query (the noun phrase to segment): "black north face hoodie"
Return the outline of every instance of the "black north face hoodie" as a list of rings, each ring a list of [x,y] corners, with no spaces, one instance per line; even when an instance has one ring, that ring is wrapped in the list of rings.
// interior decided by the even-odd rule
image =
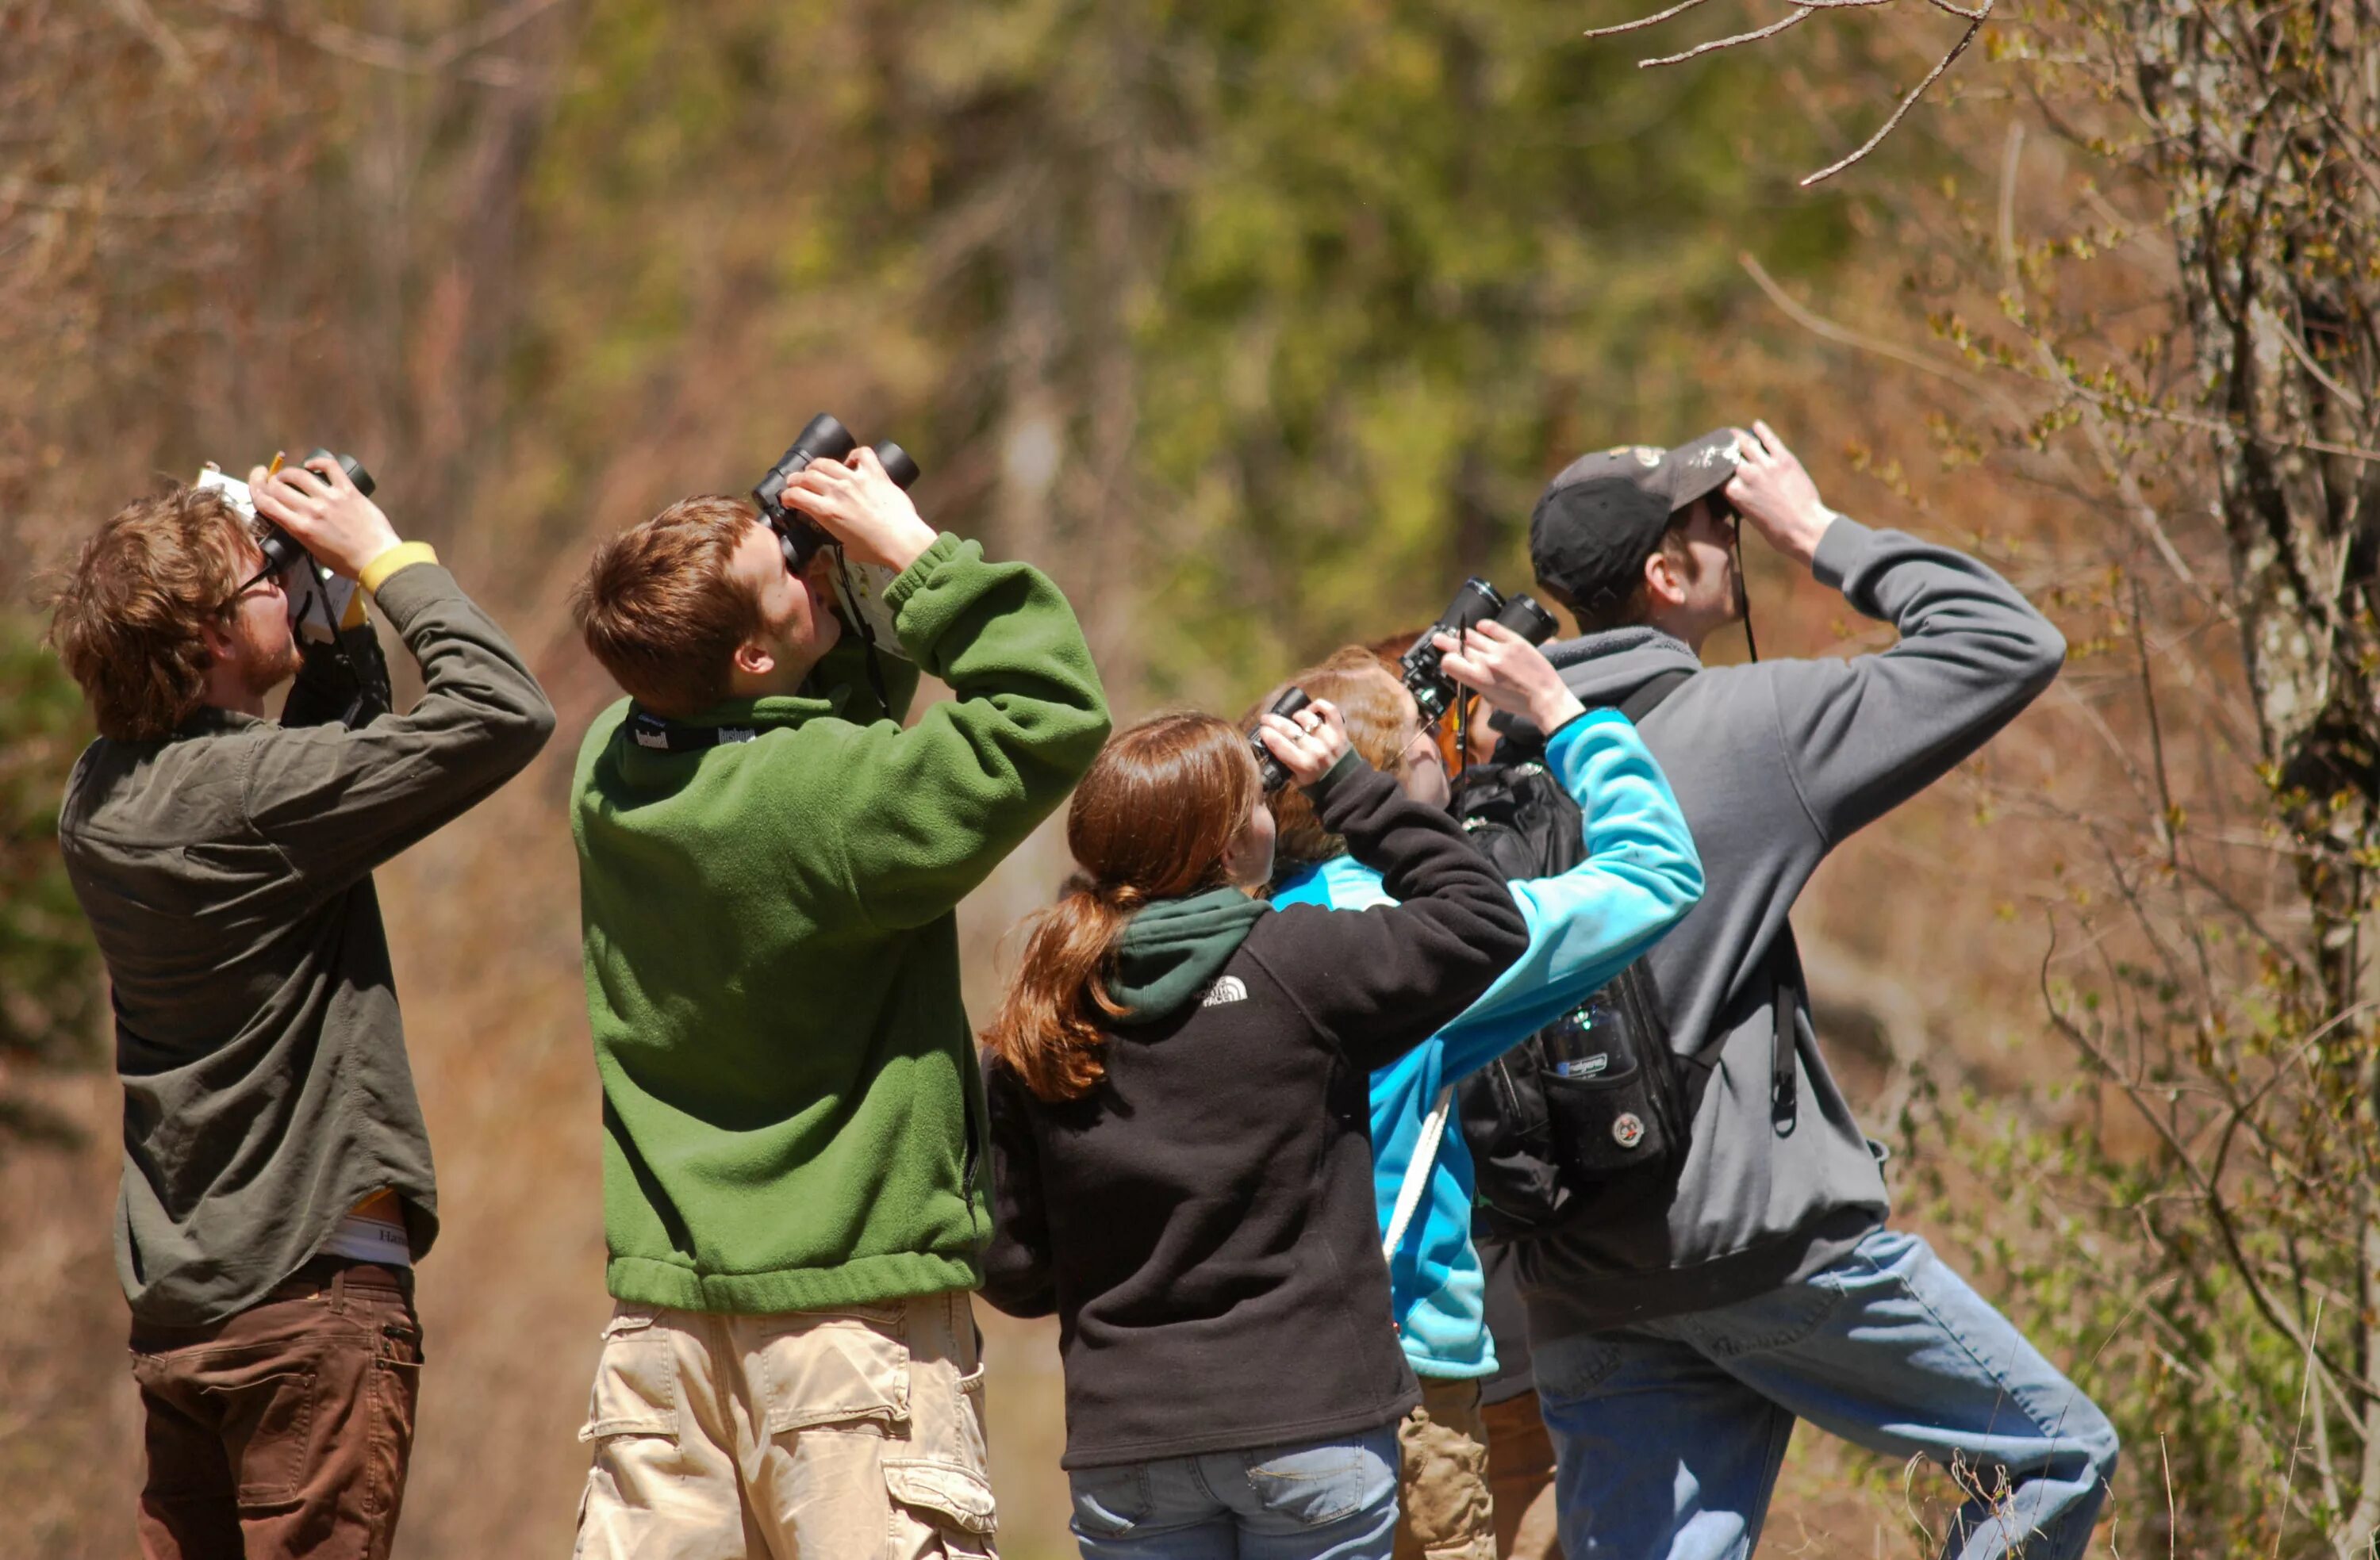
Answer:
[[[1501,879],[1444,812],[1407,800],[1389,777],[1345,759],[1311,790],[1322,822],[1382,875],[1396,905],[1355,912],[1272,907],[1229,889],[1152,905],[1135,918],[1120,948],[1111,991],[1134,1015],[1110,1031],[1103,1080],[1082,1099],[1049,1105],[987,1056],[997,1236],[986,1259],[986,1298],[1013,1315],[1059,1315],[1067,1402],[1068,1469],[1328,1439],[1393,1422],[1419,1399],[1396,1337],[1371,1184],[1367,1076],[1462,1013],[1525,949],[1525,926]]]

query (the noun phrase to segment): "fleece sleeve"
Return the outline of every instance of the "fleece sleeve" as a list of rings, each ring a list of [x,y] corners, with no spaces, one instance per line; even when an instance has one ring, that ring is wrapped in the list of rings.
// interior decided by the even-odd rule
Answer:
[[[984,1256],[984,1298],[996,1308],[1011,1315],[1032,1318],[1052,1313],[1057,1303],[1036,1142],[1030,1119],[1030,1102],[1016,1076],[987,1052],[983,1062],[990,1140],[990,1181],[995,1231]]]
[[[1814,564],[1819,581],[1840,587],[1850,604],[1867,616],[1892,623],[1900,641],[1887,651],[1845,659],[1825,659],[1762,663],[1770,680],[1784,751],[1803,804],[1829,847],[1919,792],[1982,746],[2055,679],[2067,649],[2062,636],[2014,587],[1977,560],[1895,531],[1876,531],[1839,517],[1821,540]]]
[[[1585,858],[1567,873],[1508,884],[1528,928],[1528,949],[1463,1013],[1440,1032],[1443,1079],[1451,1082],[1472,1072],[1615,977],[1689,912],[1701,898],[1705,879],[1694,842],[1665,777],[1632,724],[1615,710],[1596,710],[1569,722],[1547,744],[1546,765],[1582,807]]]
[[[906,731],[887,721],[854,728],[832,784],[851,805],[837,826],[851,891],[871,923],[894,929],[924,925],[953,910],[1062,801],[1094,759],[1110,729],[1104,693],[1075,615],[1052,582],[1027,564],[987,562],[978,544],[944,534],[885,593],[905,648],[918,665],[947,682],[955,697],[932,707]]]
[[[1500,873],[1469,842],[1447,813],[1405,797],[1391,779],[1353,759],[1343,761],[1311,790],[1324,828],[1345,838],[1355,859],[1381,873],[1383,891],[1396,902],[1352,912],[1295,904],[1281,911],[1299,967],[1271,970],[1311,1021],[1352,1062],[1368,1073],[1415,1047],[1470,1005],[1526,947],[1526,928]]]

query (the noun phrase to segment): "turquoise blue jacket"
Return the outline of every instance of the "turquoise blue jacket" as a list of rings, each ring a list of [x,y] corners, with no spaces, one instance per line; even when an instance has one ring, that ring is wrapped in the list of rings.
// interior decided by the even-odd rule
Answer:
[[[1583,807],[1585,857],[1569,873],[1509,885],[1528,925],[1529,949],[1468,1010],[1427,1042],[1371,1077],[1370,1097],[1377,1210],[1384,1236],[1436,1095],[1565,1012],[1634,961],[1694,906],[1704,889],[1700,861],[1666,779],[1629,721],[1614,710],[1595,710],[1568,723],[1547,744],[1547,767]],[[1475,1173],[1460,1129],[1450,1124],[1439,1149],[1424,1197],[1390,1261],[1393,1307],[1404,1352],[1416,1374],[1435,1378],[1486,1377],[1497,1362],[1485,1321],[1483,1273],[1470,1233]],[[1276,889],[1273,902],[1354,910],[1390,902],[1377,873],[1344,855],[1292,872]]]

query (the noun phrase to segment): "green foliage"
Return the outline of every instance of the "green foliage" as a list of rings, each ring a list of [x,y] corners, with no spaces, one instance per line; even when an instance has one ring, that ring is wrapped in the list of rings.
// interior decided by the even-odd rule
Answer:
[[[66,774],[91,732],[79,693],[42,642],[32,621],[0,609],[0,1080],[18,1066],[84,1068],[101,1060],[98,1025],[102,994],[98,956],[64,871],[56,841],[57,809]],[[61,1129],[47,1115],[0,1088],[0,1145],[11,1135],[55,1136]]]
[[[1584,448],[1686,435],[1733,416],[1723,371],[1741,249],[1803,276],[1843,255],[1852,236],[1843,197],[1786,198],[1785,181],[1820,139],[1750,58],[1692,71],[1639,72],[1627,53],[1582,43],[1576,14],[1475,0],[967,5],[716,7],[698,30],[647,0],[595,7],[533,185],[540,286],[516,363],[517,394],[559,441],[515,466],[547,477],[529,504],[548,510],[617,445],[623,397],[677,409],[689,445],[720,487],[773,452],[816,398],[892,428],[925,459],[942,517],[1053,564],[1092,612],[1102,649],[1159,696],[1237,697],[1301,656],[1424,620],[1468,571],[1524,584],[1524,521],[1544,478]],[[1164,603],[1165,631],[1151,634],[1127,604]]]

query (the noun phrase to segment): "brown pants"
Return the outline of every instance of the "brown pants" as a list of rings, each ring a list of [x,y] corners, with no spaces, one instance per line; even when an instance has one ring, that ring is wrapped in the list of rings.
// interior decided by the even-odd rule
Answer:
[[[1480,1412],[1489,1439],[1488,1479],[1493,1499],[1497,1550],[1502,1560],[1560,1560],[1555,1490],[1555,1453],[1534,1392],[1527,1393],[1487,1407]]]
[[[396,1527],[413,1433],[422,1352],[407,1272],[366,1264],[318,1258],[261,1302],[223,1321],[196,1328],[134,1324],[131,1362],[146,1418],[147,1470],[138,1513],[142,1554],[150,1560],[261,1560],[303,1555],[318,1560],[383,1560]]]

